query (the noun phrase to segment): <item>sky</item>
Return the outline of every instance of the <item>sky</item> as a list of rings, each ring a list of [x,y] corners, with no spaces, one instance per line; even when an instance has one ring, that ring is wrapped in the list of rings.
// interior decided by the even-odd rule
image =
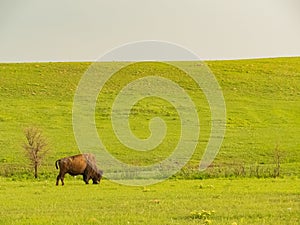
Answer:
[[[75,61],[94,61],[114,49],[127,43],[138,42],[145,40],[154,40],[172,43],[190,50],[204,60],[219,59],[257,58],[268,57],[300,56],[300,0],[179,0],[50,0],[0,0],[0,62]]]

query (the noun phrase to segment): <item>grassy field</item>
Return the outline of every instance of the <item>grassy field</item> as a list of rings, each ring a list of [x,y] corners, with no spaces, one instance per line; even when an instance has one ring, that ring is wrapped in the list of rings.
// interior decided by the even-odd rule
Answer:
[[[111,107],[115,97],[124,85],[135,79],[149,75],[158,75],[172,80],[184,88],[196,105],[201,125],[200,140],[193,156],[185,168],[172,178],[162,183],[146,187],[128,187],[119,185],[104,179],[100,186],[85,185],[81,179],[67,176],[65,187],[55,187],[55,179],[57,172],[54,166],[55,160],[65,156],[79,153],[72,129],[72,109],[74,95],[80,79],[89,67],[90,63],[36,63],[0,64],[0,220],[0,224],[211,224],[290,224],[299,224],[300,156],[300,58],[279,58],[227,61],[209,61],[207,64],[216,77],[222,89],[226,103],[227,119],[227,128],[223,144],[212,166],[205,172],[199,174],[197,167],[207,144],[211,127],[209,106],[204,95],[194,82],[185,74],[164,64],[158,63],[137,64],[114,75],[98,96],[95,119],[99,135],[112,155],[125,162],[135,165],[148,165],[161,160],[171,153],[180,135],[179,117],[172,105],[160,99],[148,98],[133,106],[129,120],[133,133],[140,138],[147,138],[150,133],[148,127],[149,120],[156,115],[163,118],[169,129],[163,143],[153,150],[148,152],[133,151],[121,144],[113,133],[110,116]],[[50,150],[39,171],[39,180],[32,179],[33,174],[24,155],[22,144],[25,139],[22,129],[32,125],[41,128],[48,139]],[[280,178],[273,179],[276,161],[280,155]],[[110,71],[112,64],[103,62],[103,67]],[[181,62],[192,67],[197,66],[197,62]]]
[[[223,144],[213,165],[237,165],[244,168],[254,165],[270,165],[274,163],[274,152],[276,148],[282,154],[281,163],[283,172],[288,175],[299,175],[300,153],[299,149],[300,121],[300,58],[280,58],[274,59],[239,60],[233,61],[210,61],[206,63],[215,75],[222,89],[226,103],[227,117],[227,128]],[[24,140],[23,130],[26,126],[33,125],[41,128],[48,139],[51,150],[44,163],[44,172],[54,173],[53,161],[66,155],[75,154],[79,152],[73,133],[72,124],[72,112],[73,98],[80,79],[89,67],[89,63],[22,63],[20,64],[0,64],[0,154],[1,174],[7,174],[18,171],[23,171],[28,162],[24,159],[21,146]],[[199,163],[208,140],[210,128],[210,111],[205,97],[194,82],[186,75],[159,63],[140,64],[122,71],[111,78],[100,94],[97,102],[96,113],[96,124],[101,138],[113,155],[126,162],[139,165],[152,163],[163,158],[169,154],[176,143],[179,135],[178,115],[171,105],[160,100],[146,99],[134,106],[130,120],[132,129],[135,135],[145,139],[149,134],[148,125],[149,119],[155,116],[159,116],[166,121],[169,129],[164,142],[153,151],[143,152],[131,151],[119,142],[113,133],[110,118],[111,105],[115,96],[124,85],[137,78],[155,74],[171,79],[183,87],[191,97],[196,104],[201,124],[200,140],[193,157],[189,164],[189,168],[196,168]],[[102,65],[109,70],[111,66],[108,62]]]
[[[116,184],[105,180],[100,185],[85,185],[77,179],[68,177],[64,187],[53,185],[53,182],[45,181],[9,181],[2,178],[0,182],[0,224],[91,224],[119,225],[132,224],[214,224],[223,225],[243,224],[260,225],[264,224],[281,225],[294,225],[299,224],[300,220],[299,214],[300,210],[299,191],[300,179],[238,179],[178,180],[173,180],[146,187],[129,187]]]

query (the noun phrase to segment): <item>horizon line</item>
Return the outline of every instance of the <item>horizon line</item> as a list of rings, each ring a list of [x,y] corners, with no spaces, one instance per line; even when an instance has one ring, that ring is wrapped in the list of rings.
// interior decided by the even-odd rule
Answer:
[[[268,59],[289,58],[300,58],[300,53],[299,55],[295,55],[277,56],[263,56],[245,57],[241,57],[217,58],[211,58],[195,60],[190,59],[184,60],[152,60],[108,60],[110,61],[105,60],[101,61],[95,60],[68,60],[70,61],[64,60],[60,60],[62,61],[56,60],[45,60],[29,61],[31,60],[25,61],[12,60],[4,61],[0,61],[0,64],[21,63],[85,63],[106,62],[112,62],[110,63],[117,62],[182,62],[201,61],[205,62],[214,61],[229,61],[250,60]]]

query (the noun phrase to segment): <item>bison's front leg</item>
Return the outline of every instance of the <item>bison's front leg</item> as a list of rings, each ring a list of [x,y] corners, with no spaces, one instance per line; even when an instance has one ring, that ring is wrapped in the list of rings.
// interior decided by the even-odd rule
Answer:
[[[83,179],[86,184],[89,184],[89,178],[84,172],[83,177]]]
[[[99,184],[101,182],[96,181],[98,180],[93,179],[93,184]]]

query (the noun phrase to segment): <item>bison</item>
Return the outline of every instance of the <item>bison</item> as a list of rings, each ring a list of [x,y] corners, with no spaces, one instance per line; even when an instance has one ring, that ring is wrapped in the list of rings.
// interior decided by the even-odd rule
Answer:
[[[73,176],[78,175],[83,175],[83,179],[86,184],[88,184],[90,179],[94,180],[93,181],[93,184],[99,184],[102,177],[103,171],[97,168],[95,156],[92,154],[87,153],[85,154],[81,154],[63,158],[62,159],[58,159],[55,163],[56,169],[60,169],[59,173],[57,177],[56,184],[57,185],[59,184],[59,180],[61,180],[62,185],[64,185],[64,177],[66,173],[68,173]]]

